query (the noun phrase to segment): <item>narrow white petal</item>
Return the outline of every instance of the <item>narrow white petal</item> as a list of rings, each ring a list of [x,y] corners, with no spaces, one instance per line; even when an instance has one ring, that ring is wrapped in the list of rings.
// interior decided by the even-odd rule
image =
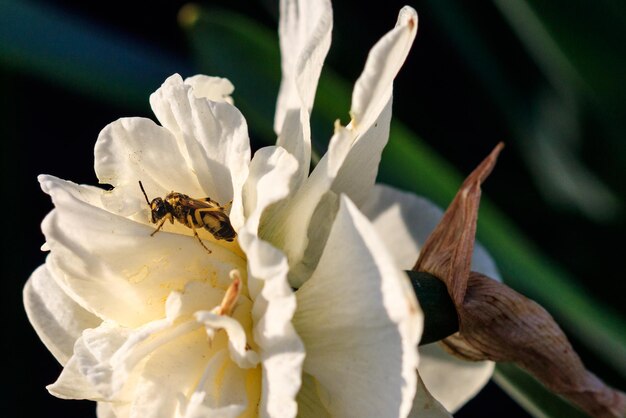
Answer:
[[[298,109],[290,109],[286,114],[281,132],[277,140],[276,145],[281,147],[288,151],[296,160],[298,164],[298,169],[291,186],[293,190],[299,189],[309,175],[311,154],[311,138],[309,114],[304,108]]]
[[[226,102],[230,104],[234,104],[231,95],[234,90],[234,86],[228,79],[219,77],[212,77],[204,75],[195,75],[184,80],[184,83],[192,87],[194,96],[200,98],[205,98],[217,102]]]
[[[328,239],[327,245],[312,277],[297,291],[298,309],[294,317],[294,324],[308,351],[303,370],[316,378],[322,388],[322,399],[331,415],[337,417],[363,417],[408,416],[416,390],[417,344],[421,333],[423,317],[406,276],[396,265],[380,241],[372,226],[348,198],[342,196],[339,210]],[[332,394],[325,398],[324,393]]]
[[[245,230],[240,235],[240,243],[248,258],[248,285],[251,296],[254,301],[252,312],[254,324],[254,339],[262,356],[263,376],[262,391],[259,409],[259,417],[294,417],[297,412],[297,405],[295,400],[301,381],[302,363],[305,355],[303,344],[294,329],[291,320],[296,309],[296,298],[287,281],[288,265],[285,255],[270,244]]]
[[[237,364],[239,368],[243,368],[248,369],[256,366],[260,360],[258,353],[250,349],[246,350],[247,342],[246,335],[244,330],[240,323],[236,320],[227,316],[219,315],[206,311],[200,311],[195,314],[196,320],[204,324],[209,328],[217,330],[222,329],[227,333],[228,337],[229,350],[231,355],[231,359]]]
[[[332,25],[332,9],[329,0],[281,0],[279,29],[281,52],[282,79],[277,102],[274,126],[278,136],[277,145],[284,148],[295,157],[298,163],[298,172],[294,179],[293,188],[298,189],[308,176],[310,168],[311,146],[310,115],[322,66],[330,46]]]
[[[274,126],[276,133],[280,134],[283,128],[285,116],[290,110],[303,108],[308,115],[313,104],[317,85],[322,66],[330,46],[332,26],[332,9],[329,0],[280,0],[280,11],[279,34],[280,39],[282,79],[277,102]]]
[[[180,151],[187,161],[187,167],[194,173],[206,195],[223,204],[233,200],[233,206],[231,212],[231,220],[236,230],[243,222],[242,208],[240,199],[241,189],[248,175],[248,165],[250,161],[250,149],[246,122],[240,112],[233,106],[225,102],[214,102],[194,95],[192,86],[185,84],[177,74],[167,79],[159,89],[151,95],[150,100],[153,111],[163,126],[173,133],[178,142]]]
[[[404,6],[400,11],[395,28],[389,32],[374,46],[370,52],[363,72],[357,81],[353,92],[351,110],[352,124],[362,132],[366,131],[375,121],[392,96],[393,81],[400,68],[403,64],[413,43],[417,30],[418,19],[415,10],[408,6]]]
[[[494,363],[489,361],[470,362],[459,359],[445,352],[438,344],[434,343],[419,347],[420,357],[419,373],[430,393],[449,411],[454,412],[479,392],[491,377],[494,367]]]
[[[56,207],[44,220],[42,228],[52,252],[48,258],[47,265],[60,287],[81,306],[100,317],[110,319],[127,326],[136,326],[164,316],[165,301],[171,290],[182,290],[187,282],[196,281],[218,284],[229,277],[229,272],[234,269],[245,270],[244,260],[234,253],[208,240],[204,243],[214,252],[209,256],[193,236],[161,232],[151,237],[154,227],[142,224],[111,213],[82,200],[84,187],[49,176],[40,176],[43,191],[50,194]],[[179,225],[177,231],[191,235],[191,230]]]
[[[33,327],[42,341],[59,362],[64,366],[72,355],[74,342],[79,338],[84,329],[97,327],[101,320],[81,307],[59,287],[44,264],[35,270],[26,284],[23,294],[26,313]]]
[[[342,162],[340,167],[332,184],[332,190],[338,194],[345,193],[359,208],[367,199],[375,183],[378,172],[378,168],[383,150],[388,141],[392,111],[392,102],[390,98],[380,114],[376,116],[375,122],[366,130],[358,138],[345,156],[337,156]]]

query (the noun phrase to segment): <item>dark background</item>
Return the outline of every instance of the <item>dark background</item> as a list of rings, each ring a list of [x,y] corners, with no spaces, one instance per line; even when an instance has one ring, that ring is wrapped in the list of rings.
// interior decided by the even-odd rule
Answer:
[[[591,294],[624,311],[622,256],[622,242],[625,230],[623,205],[610,219],[595,220],[578,210],[550,200],[539,192],[532,167],[523,156],[524,144],[518,143],[498,104],[474,69],[474,64],[447,33],[440,14],[426,1],[411,2],[420,16],[417,39],[408,60],[396,81],[394,114],[465,175],[500,141],[508,143],[495,171],[484,187],[485,194],[522,229],[546,254],[573,275]],[[55,380],[61,368],[40,342],[27,321],[21,303],[21,289],[32,271],[46,258],[39,248],[44,241],[39,229],[40,222],[53,205],[40,190],[35,176],[43,172],[80,183],[98,184],[93,169],[93,146],[101,128],[122,116],[152,116],[146,95],[143,109],[132,102],[114,102],[69,87],[66,83],[5,61],[0,63],[2,159],[2,184],[5,232],[2,239],[3,315],[6,326],[2,344],[9,376],[4,378],[3,416],[10,416],[9,410],[18,411],[16,416],[95,416],[90,402],[63,401],[50,396],[44,387]],[[172,69],[187,77],[197,72],[184,35],[177,22],[177,14],[184,1],[90,2],[41,0],[30,3],[52,8],[101,31],[119,33],[124,39],[162,52],[171,61]],[[402,2],[389,0],[382,5],[367,5],[361,2],[334,2],[335,21],[333,43],[327,63],[348,80],[357,79],[369,49],[394,23]],[[470,18],[478,21],[489,49],[496,52],[519,90],[537,84],[543,75],[491,2],[464,7]],[[616,145],[602,139],[601,121],[591,113],[582,115],[583,157],[623,200],[623,169]],[[529,416],[492,383],[455,416],[460,417],[496,416],[521,417]],[[275,6],[270,2],[223,1],[209,3],[241,12],[269,26],[275,26]],[[606,365],[598,364],[599,371],[614,379]],[[152,91],[170,74],[163,74],[152,87]],[[34,29],[23,21],[25,32]],[[58,46],[72,51],[72,44]],[[255,140],[254,126],[250,136]]]

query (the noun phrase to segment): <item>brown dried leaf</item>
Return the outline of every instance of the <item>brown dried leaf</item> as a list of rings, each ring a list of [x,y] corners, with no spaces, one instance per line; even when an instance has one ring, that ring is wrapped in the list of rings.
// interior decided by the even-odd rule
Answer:
[[[419,258],[412,270],[428,272],[444,281],[455,304],[461,303],[465,292],[467,280],[469,276],[475,237],[477,216],[481,193],[480,186],[490,173],[504,144],[500,142],[489,155],[466,179],[438,225],[428,238],[420,252]]]
[[[459,318],[459,332],[456,338],[444,340],[443,344],[452,351],[474,360],[490,360],[500,362],[514,362],[529,372],[553,392],[561,395],[593,417],[606,418],[624,417],[626,413],[626,395],[608,386],[585,368],[580,358],[574,350],[563,332],[548,312],[544,308],[505,285],[476,272],[472,272],[469,278],[466,295],[462,304],[457,306]],[[460,346],[458,337],[462,339]]]
[[[427,240],[413,269],[427,272],[441,279],[446,285],[457,310],[460,331],[441,342],[449,352],[467,360],[490,360],[502,362],[514,362],[531,373],[550,390],[564,397],[594,417],[618,418],[626,416],[626,395],[608,386],[587,370],[562,331],[548,312],[539,305],[506,286],[483,275],[470,271],[481,191],[480,186],[492,170],[503,144],[501,142],[482,163],[468,176],[438,225]]]

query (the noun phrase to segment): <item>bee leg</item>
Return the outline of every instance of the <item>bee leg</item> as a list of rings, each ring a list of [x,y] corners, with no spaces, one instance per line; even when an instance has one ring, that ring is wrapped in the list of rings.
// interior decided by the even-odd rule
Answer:
[[[162,228],[164,224],[167,219],[166,217],[165,217],[160,220],[158,225],[156,229],[149,235],[152,236],[153,236]]]
[[[229,214],[231,210],[233,201],[231,200],[223,206],[222,207],[222,208],[225,212]]]
[[[195,226],[193,222],[193,219],[189,213],[187,216],[187,221],[191,228],[194,234],[194,235],[202,247],[210,254],[213,252],[204,245],[196,230]]]

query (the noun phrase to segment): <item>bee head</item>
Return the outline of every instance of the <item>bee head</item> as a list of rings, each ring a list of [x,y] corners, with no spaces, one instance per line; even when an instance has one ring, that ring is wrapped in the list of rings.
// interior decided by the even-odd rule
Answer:
[[[157,197],[150,202],[151,214],[152,218],[152,222],[155,223],[167,215],[168,211],[167,203],[161,198]]]

